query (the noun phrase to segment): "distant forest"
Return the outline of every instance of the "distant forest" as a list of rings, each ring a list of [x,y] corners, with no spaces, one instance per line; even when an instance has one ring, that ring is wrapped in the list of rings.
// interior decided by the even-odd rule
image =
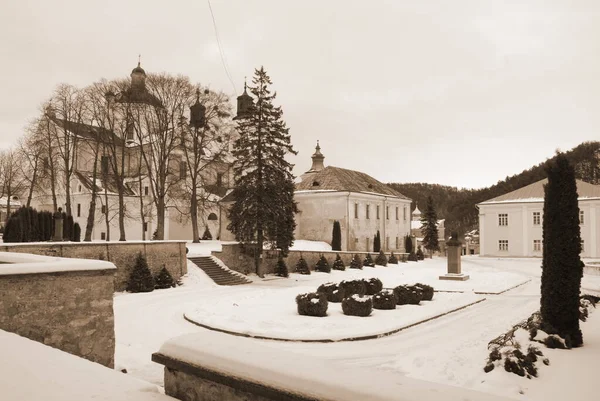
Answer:
[[[422,212],[426,204],[427,196],[432,195],[439,219],[445,219],[446,237],[453,231],[457,231],[461,235],[478,227],[478,211],[475,205],[546,178],[544,167],[555,157],[553,157],[531,168],[513,176],[507,177],[491,187],[480,189],[459,189],[455,187],[424,183],[392,183],[388,185],[413,200],[412,209],[414,210],[416,202]],[[600,184],[600,142],[585,142],[569,151],[565,152],[568,158],[575,167],[577,178],[596,185]]]

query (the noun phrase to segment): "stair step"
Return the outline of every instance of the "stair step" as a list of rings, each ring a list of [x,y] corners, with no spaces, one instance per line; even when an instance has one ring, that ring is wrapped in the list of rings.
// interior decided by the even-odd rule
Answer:
[[[217,263],[210,257],[194,257],[188,259],[191,261],[204,271],[217,285],[242,285],[251,283],[251,281],[232,272],[227,270]]]

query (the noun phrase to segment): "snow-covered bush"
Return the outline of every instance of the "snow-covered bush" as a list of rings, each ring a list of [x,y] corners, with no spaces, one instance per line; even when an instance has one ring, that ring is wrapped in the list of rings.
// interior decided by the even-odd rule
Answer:
[[[323,317],[327,315],[328,303],[326,295],[322,293],[315,293],[311,293],[299,294],[296,298],[297,308],[298,314],[308,316]]]
[[[365,282],[366,294],[369,295],[373,295],[377,293],[382,290],[383,286],[383,285],[380,279],[376,278],[372,278],[367,280],[363,278],[364,284]]]
[[[372,297],[373,305],[373,309],[387,310],[391,310],[396,308],[397,300],[393,290],[381,290]]]
[[[355,294],[361,295],[361,296],[366,294],[366,288],[365,284],[363,280],[344,280],[338,285],[343,289],[345,298]]]
[[[387,266],[388,262],[388,260],[386,256],[382,250],[380,250],[378,255],[375,261],[375,264],[378,265],[383,266]]]
[[[365,266],[374,267],[375,265],[370,254],[371,253],[367,253],[367,254],[363,262],[363,266]]]
[[[418,262],[418,260],[419,260],[417,256],[414,252],[410,252],[408,256],[408,261],[411,261]]]
[[[296,265],[296,272],[300,274],[309,275],[311,274],[306,261],[303,257],[302,258],[301,256]]]
[[[418,305],[422,299],[423,293],[419,288],[413,286],[402,285],[395,287],[393,291],[396,296],[398,305],[402,305],[409,304]]]
[[[288,277],[289,275],[287,265],[284,258],[280,256],[278,259],[277,264],[275,269],[275,273],[277,276],[284,277]]]
[[[332,268],[336,270],[340,270],[343,271],[345,270],[345,266],[344,263],[339,254],[336,254],[336,258],[333,264]]]
[[[315,270],[320,272],[329,273],[331,272],[331,268],[327,260],[324,255],[321,255],[318,261],[315,266]]]
[[[342,310],[345,315],[357,316],[364,317],[368,316],[372,313],[373,305],[371,298],[367,296],[362,296],[355,294],[351,296],[343,299],[342,304]]]
[[[396,256],[395,256],[393,252],[391,252],[391,254],[388,260],[388,264],[398,264],[398,260]]]
[[[322,293],[326,295],[328,301],[331,302],[338,303],[342,301],[344,297],[344,290],[339,284],[330,282],[320,285],[317,290],[318,293]]]
[[[427,301],[431,301],[433,297],[434,293],[434,288],[428,285],[422,284],[423,283],[418,283],[413,286],[420,288],[423,294],[423,299],[421,300]]]
[[[363,264],[361,259],[358,254],[354,254],[354,255],[351,261],[350,268],[357,269],[361,269],[363,268]]]
[[[547,336],[543,342],[546,347],[552,349],[567,349],[572,347],[568,346],[567,341],[556,334],[551,334]]]
[[[155,288],[155,281],[148,266],[147,262],[144,256],[140,252],[136,258],[133,270],[131,273],[128,281],[126,291],[136,293],[141,292],[152,292]]]
[[[504,356],[504,369],[508,372],[516,374],[520,376],[529,378],[533,377],[537,377],[537,369],[534,362],[537,360],[537,355],[533,354],[529,354],[525,355],[520,349],[516,348],[506,352]]]
[[[159,273],[155,278],[155,288],[158,289],[164,289],[169,288],[176,287],[176,283],[167,269],[165,265],[163,265],[163,266]]]

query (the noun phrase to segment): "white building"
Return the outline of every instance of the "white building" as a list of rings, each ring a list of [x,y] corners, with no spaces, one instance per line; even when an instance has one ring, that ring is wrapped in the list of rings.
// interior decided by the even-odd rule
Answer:
[[[544,188],[547,178],[514,191],[478,204],[479,212],[480,256],[512,257],[542,257],[542,232],[544,193]],[[600,221],[600,187],[577,180],[577,189],[579,197],[579,215],[582,243],[582,257],[600,257],[600,236],[598,232]]]

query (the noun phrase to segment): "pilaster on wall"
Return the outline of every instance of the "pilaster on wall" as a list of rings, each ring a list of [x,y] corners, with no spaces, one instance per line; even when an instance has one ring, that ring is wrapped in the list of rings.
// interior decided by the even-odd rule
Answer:
[[[485,237],[484,239],[485,231],[485,214],[481,213],[479,215],[479,236],[480,252],[479,252],[481,256],[485,256]]]

